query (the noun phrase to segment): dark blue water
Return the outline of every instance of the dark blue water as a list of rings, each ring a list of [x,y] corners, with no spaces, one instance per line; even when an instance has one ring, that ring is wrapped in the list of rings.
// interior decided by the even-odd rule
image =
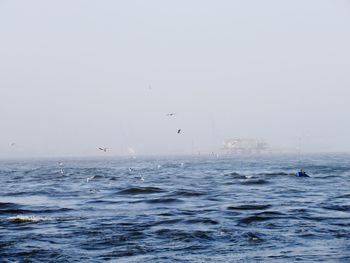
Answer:
[[[149,158],[106,160],[64,160],[61,166],[56,160],[34,161],[0,161],[0,262],[7,262],[230,262],[289,262],[293,261],[308,262],[324,261],[329,262],[350,262],[350,155],[311,155],[302,157],[302,167],[313,177],[309,178],[299,178],[292,175],[301,167],[299,161],[294,156],[254,157],[213,157]]]

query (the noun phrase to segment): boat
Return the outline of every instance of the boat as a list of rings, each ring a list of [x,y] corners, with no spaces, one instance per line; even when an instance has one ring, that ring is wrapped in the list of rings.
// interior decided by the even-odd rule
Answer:
[[[306,173],[303,169],[302,169],[296,173],[295,176],[300,177],[311,177],[307,174]]]

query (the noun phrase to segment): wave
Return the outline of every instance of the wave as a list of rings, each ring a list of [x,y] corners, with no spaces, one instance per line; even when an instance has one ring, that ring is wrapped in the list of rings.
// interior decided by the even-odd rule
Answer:
[[[247,205],[231,206],[227,207],[228,210],[264,210],[272,207],[270,206],[272,205],[257,205],[249,204]]]
[[[51,213],[64,212],[72,210],[73,209],[65,208],[49,208],[43,207],[37,206],[39,207],[32,207],[35,209],[26,209],[22,208],[25,206],[12,203],[1,203],[0,201],[0,214],[15,214],[34,213]]]
[[[19,206],[18,205],[14,203],[5,202],[5,203],[0,202],[0,209],[7,208],[11,208]]]
[[[86,201],[85,203],[88,204],[107,204],[105,205],[110,204],[115,204],[119,202],[112,200],[111,200],[95,199],[97,200]]]
[[[348,194],[346,194],[335,197],[336,198],[350,198],[350,193]]]
[[[218,221],[208,218],[199,218],[195,219],[190,219],[185,221],[184,223],[191,224],[196,224],[200,223],[201,224],[218,225],[219,223]]]
[[[275,219],[275,217],[271,217],[259,216],[247,216],[249,217],[245,217],[239,220],[240,223],[248,224],[253,222],[260,221],[265,221],[273,219]]]
[[[223,176],[231,176],[240,179],[250,178],[256,176],[291,176],[295,175],[295,173],[281,172],[267,172],[257,173],[249,176],[235,172],[231,172],[233,173],[228,173]]]
[[[0,214],[20,214],[33,212],[30,210],[20,209],[21,206],[14,203],[1,203],[0,201]]]
[[[210,231],[206,231],[196,230],[193,231],[172,229],[161,229],[156,231],[156,234],[161,237],[168,238],[170,238],[174,240],[185,241],[189,241],[187,242],[197,239],[212,240],[213,238]]]
[[[4,176],[14,174],[20,171],[14,170],[0,170],[0,175],[6,175]]]
[[[12,221],[14,223],[35,223],[39,222],[46,221],[49,219],[45,217],[33,216],[22,216],[16,215],[18,216],[9,217],[8,220]]]
[[[118,194],[134,195],[143,194],[147,194],[160,193],[165,192],[163,189],[155,187],[132,187],[130,188],[129,188],[119,191]]]
[[[236,172],[231,172],[233,173],[224,174],[224,176],[232,177],[236,179],[244,179],[248,178],[244,175],[240,174]]]
[[[232,172],[230,173],[224,174],[224,176],[239,176],[242,175],[236,172]]]
[[[247,224],[255,222],[271,220],[281,218],[281,216],[284,216],[284,214],[279,212],[270,211],[266,211],[266,212],[257,213],[251,216],[246,217],[239,219],[239,222],[245,224]]]
[[[166,225],[172,225],[182,221],[183,220],[178,218],[176,219],[169,219],[158,221],[152,224],[151,226]]]
[[[295,173],[279,172],[272,172],[268,173],[260,173],[257,175],[272,176],[294,176],[295,174]]]
[[[248,179],[240,182],[242,183],[240,184],[245,185],[258,185],[269,184],[270,182],[266,180],[262,179],[249,179],[248,181]]]
[[[202,192],[199,192],[191,190],[187,190],[183,189],[184,190],[179,190],[174,192],[173,194],[175,195],[188,197],[195,196],[201,196],[206,194]]]
[[[257,242],[261,242],[265,240],[260,233],[254,232],[246,232],[248,233],[243,234],[243,238],[244,237],[249,240],[247,241]]]
[[[32,210],[16,209],[6,209],[2,210],[1,208],[0,213],[1,214],[19,214],[30,213],[34,212]]]
[[[160,203],[168,203],[183,202],[182,200],[174,198],[160,198],[156,199],[153,199],[144,201],[147,203],[155,204]]]
[[[328,210],[341,211],[346,212],[350,211],[350,205],[332,205],[328,206],[324,206],[323,208]]]

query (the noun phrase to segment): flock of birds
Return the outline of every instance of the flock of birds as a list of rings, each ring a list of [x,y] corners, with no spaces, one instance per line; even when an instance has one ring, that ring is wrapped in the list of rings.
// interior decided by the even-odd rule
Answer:
[[[98,151],[99,150],[106,153],[109,149],[110,148],[104,147],[98,147]],[[177,114],[173,112],[169,113],[165,115],[169,117],[173,117]],[[178,129],[177,132],[177,134],[181,134],[182,130],[183,129]]]
[[[64,163],[62,162],[58,162],[58,166],[61,174],[63,175],[65,174],[64,167]],[[107,153],[107,151],[110,149],[107,147],[98,147],[97,149],[102,152]],[[177,114],[175,112],[171,112],[165,115],[168,117],[173,117]],[[88,183],[95,178],[94,174],[93,176],[86,178],[86,183]],[[144,181],[144,177],[140,174],[139,175],[139,179],[142,181]],[[16,146],[16,144],[17,143],[13,142],[9,145],[12,147]],[[177,134],[181,134],[182,133],[182,129],[178,129],[177,132]],[[129,172],[133,172],[134,170],[131,168],[129,168]],[[159,165],[157,165],[157,168],[159,169],[162,167]],[[185,166],[184,165],[184,163],[181,163],[181,167]]]
[[[135,177],[135,179],[140,179],[138,180],[144,181],[145,179],[141,173],[136,173],[138,172],[134,169],[130,167],[128,169],[129,173],[138,174]],[[66,174],[64,170],[64,163],[62,162],[58,162],[58,166],[62,175],[64,175]],[[88,183],[95,178],[95,175],[93,175],[91,176],[86,178],[86,183]],[[184,167],[184,162],[180,163],[180,167]],[[157,166],[157,169],[160,169],[161,167],[161,165],[159,163]],[[97,189],[93,189],[94,192]]]
[[[65,174],[64,167],[62,166],[64,166],[63,162],[58,162],[58,167],[59,165],[60,172],[62,175]],[[109,149],[108,147],[98,147],[98,151],[99,150],[102,152],[106,153]],[[91,176],[86,178],[86,183],[88,183],[95,178],[95,175]],[[171,113],[166,114],[166,116],[171,117],[173,117],[177,114],[173,112]],[[142,181],[146,180],[145,179],[140,173],[139,175],[139,179]],[[182,129],[178,129],[177,132],[177,134],[181,134]],[[133,172],[134,170],[135,169],[129,168],[129,172]],[[158,164],[157,167],[159,170],[161,167],[161,165]],[[14,146],[16,145],[15,143],[11,143],[10,146]],[[184,165],[184,163],[180,163],[181,167],[185,166]]]

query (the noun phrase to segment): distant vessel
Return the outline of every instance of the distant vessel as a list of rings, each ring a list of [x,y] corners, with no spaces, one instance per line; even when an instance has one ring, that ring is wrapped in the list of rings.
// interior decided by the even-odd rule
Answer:
[[[223,141],[224,149],[231,153],[247,154],[256,153],[260,153],[264,152],[268,149],[268,145],[263,139],[249,138],[244,139],[242,138],[232,138],[234,139],[230,139]]]
[[[310,177],[310,176],[306,174],[306,173],[302,168],[300,171],[295,174],[295,176],[300,177]]]

